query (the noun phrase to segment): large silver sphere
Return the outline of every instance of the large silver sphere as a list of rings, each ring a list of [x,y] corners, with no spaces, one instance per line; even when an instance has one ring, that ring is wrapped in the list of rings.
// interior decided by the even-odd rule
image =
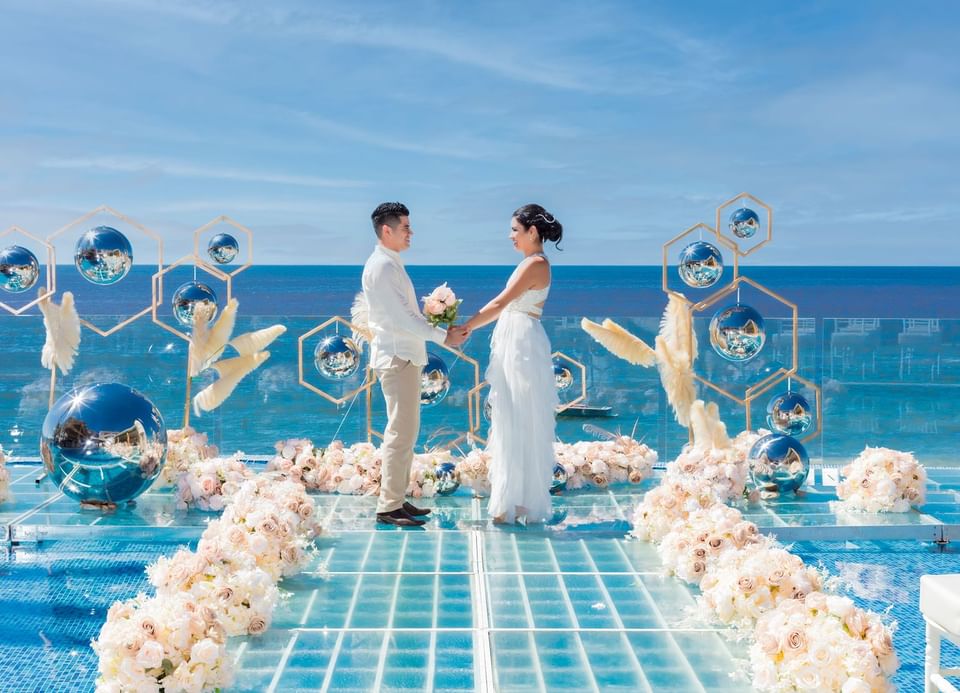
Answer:
[[[172,310],[175,317],[182,326],[192,327],[198,314],[207,315],[207,322],[212,322],[216,317],[218,310],[218,300],[215,291],[204,283],[196,281],[188,281],[180,286],[174,293],[172,300]]]
[[[492,404],[489,397],[484,400],[483,409],[483,415],[488,424],[489,423],[492,422],[493,409]]]
[[[550,493],[552,494],[556,494],[566,489],[568,477],[565,467],[559,463],[555,463],[553,470],[553,477],[551,482]]]
[[[0,249],[0,289],[10,293],[22,293],[32,288],[38,280],[40,273],[39,263],[33,252],[21,246],[15,245]]]
[[[123,384],[107,383],[80,387],[59,398],[47,414],[42,426],[40,452],[48,475],[65,495],[82,502],[119,503],[135,498],[146,490],[161,472],[166,451],[167,435],[163,420],[157,408],[141,393]]]
[[[448,462],[443,462],[438,465],[436,469],[436,492],[441,495],[451,495],[459,488],[460,484],[459,477],[455,464]]]
[[[428,361],[422,372],[421,381],[420,404],[425,407],[433,406],[441,402],[447,394],[450,388],[449,371],[444,361],[434,353],[428,351]]]
[[[337,380],[346,378],[356,373],[361,365],[361,351],[357,344],[350,338],[339,335],[331,335],[322,339],[317,345],[314,351],[314,363],[317,370],[321,375],[327,378]]]
[[[559,392],[563,392],[569,389],[574,384],[574,377],[570,367],[558,359],[553,358],[553,369],[556,387]]]
[[[788,390],[771,399],[767,407],[767,421],[770,428],[777,432],[792,436],[796,436],[804,433],[812,426],[814,418],[813,412],[807,399],[799,393]]]
[[[208,244],[207,252],[211,259],[218,264],[227,264],[233,261],[239,253],[239,243],[232,235],[225,233],[219,233],[212,237]]]
[[[748,208],[739,208],[731,214],[729,222],[729,230],[737,237],[743,239],[751,238],[756,234],[760,227],[758,214],[753,210]]]
[[[77,243],[75,250],[75,264],[83,277],[94,284],[103,285],[112,285],[123,279],[133,266],[133,253],[131,244],[124,234],[112,227],[98,226],[84,233]]]
[[[809,457],[803,445],[791,436],[775,433],[761,437],[753,446],[747,456],[752,480],[757,486],[780,493],[795,491],[801,487],[809,472]]]
[[[721,253],[717,247],[704,241],[698,241],[688,245],[681,250],[678,267],[678,272],[683,282],[689,286],[696,288],[705,288],[714,285],[722,276],[724,267]]]
[[[756,356],[764,345],[765,339],[764,321],[760,313],[750,306],[738,303],[727,307],[717,312],[713,317],[709,325],[709,333],[711,344],[716,352],[725,359],[737,362],[745,362]]]

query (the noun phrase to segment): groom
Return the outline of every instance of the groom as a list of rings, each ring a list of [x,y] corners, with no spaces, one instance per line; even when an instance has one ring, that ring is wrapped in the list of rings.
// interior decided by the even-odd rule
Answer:
[[[426,523],[421,518],[431,510],[418,508],[405,500],[420,422],[420,389],[422,368],[427,362],[425,340],[453,347],[461,346],[467,335],[461,328],[451,327],[447,330],[430,325],[420,312],[414,288],[399,254],[408,249],[413,235],[407,207],[398,202],[380,204],[371,215],[374,229],[379,242],[365,264],[362,277],[362,286],[369,312],[368,325],[372,333],[370,362],[380,382],[386,405],[388,419],[382,449],[382,475],[376,522],[401,526],[418,526]]]

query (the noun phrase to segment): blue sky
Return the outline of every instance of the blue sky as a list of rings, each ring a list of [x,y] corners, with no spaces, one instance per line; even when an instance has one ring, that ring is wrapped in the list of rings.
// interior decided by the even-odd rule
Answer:
[[[507,240],[510,212],[521,204],[537,200],[564,222],[568,238],[557,260],[566,264],[659,264],[662,243],[698,221],[712,222],[716,205],[745,190],[774,206],[775,242],[750,257],[757,264],[941,264],[946,259],[934,250],[955,237],[960,213],[960,60],[955,59],[960,6],[951,2],[543,2],[207,2],[203,0],[94,0],[51,2],[0,2],[0,227],[16,224],[44,236],[99,204],[108,204],[165,235],[170,260],[190,250],[191,230],[224,213],[255,230],[259,263],[361,264],[373,242],[367,216],[378,201],[398,199],[409,204],[416,233],[410,263],[507,264],[517,259]]]

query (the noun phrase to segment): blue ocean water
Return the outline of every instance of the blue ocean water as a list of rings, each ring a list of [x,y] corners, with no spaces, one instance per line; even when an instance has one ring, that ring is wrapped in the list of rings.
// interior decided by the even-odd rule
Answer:
[[[696,372],[737,394],[764,374],[797,359],[798,374],[822,388],[821,434],[806,443],[811,457],[840,462],[851,459],[868,443],[916,451],[926,462],[957,462],[954,441],[960,429],[960,412],[952,403],[960,378],[960,268],[744,267],[741,272],[799,306],[798,352],[794,355],[789,308],[770,297],[745,287],[742,300],[753,303],[766,317],[767,344],[759,357],[742,367],[723,360],[708,347],[707,323],[713,312],[733,297],[697,314],[696,325],[701,347]],[[276,440],[302,435],[324,445],[335,437],[351,442],[367,438],[365,402],[361,395],[337,408],[299,383],[298,363],[302,351],[305,380],[339,397],[362,385],[361,375],[342,383],[326,381],[312,368],[313,347],[332,327],[299,343],[298,339],[331,315],[346,315],[360,281],[360,267],[252,267],[236,276],[231,291],[241,301],[236,333],[281,322],[289,329],[271,348],[271,360],[245,380],[221,409],[190,421],[227,450],[269,455]],[[543,323],[555,349],[584,364],[589,404],[611,407],[611,419],[558,419],[558,436],[567,442],[588,437],[583,423],[636,435],[658,450],[664,461],[676,454],[688,434],[674,422],[655,370],[635,367],[607,353],[579,328],[581,316],[597,320],[611,316],[652,345],[665,301],[660,267],[581,267],[557,265]],[[57,378],[56,394],[82,383],[117,380],[138,388],[157,404],[171,428],[184,422],[186,342],[144,317],[108,338],[85,329],[77,364],[69,376]],[[25,317],[1,316],[0,445],[15,455],[36,456],[38,433],[48,403],[49,375],[38,362],[45,331],[33,309]],[[458,437],[468,429],[467,394],[486,365],[490,327],[476,334],[463,350],[478,366],[434,346],[451,371],[451,391],[441,405],[424,410],[421,446],[441,445]],[[150,305],[150,267],[137,266],[121,284],[101,288],[84,282],[71,266],[59,267],[57,289],[74,291],[80,314],[104,329]],[[512,268],[495,266],[410,266],[409,270],[419,294],[447,281],[463,300],[462,313],[468,316],[499,291]],[[157,318],[173,325],[168,299],[177,285],[194,277],[209,283],[224,304],[226,285],[207,273],[185,265],[166,274]],[[718,401],[730,431],[747,427],[745,408],[701,385],[699,395]],[[749,427],[763,426],[765,401],[753,401]],[[373,430],[383,430],[382,400],[374,387]],[[192,394],[213,379],[209,373],[191,382]],[[579,392],[579,380],[565,397]]]

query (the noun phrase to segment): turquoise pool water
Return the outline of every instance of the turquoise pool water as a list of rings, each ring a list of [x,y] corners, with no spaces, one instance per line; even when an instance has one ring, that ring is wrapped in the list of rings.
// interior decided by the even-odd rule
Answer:
[[[373,500],[346,496],[315,496],[329,533],[317,541],[317,556],[306,571],[280,584],[289,593],[265,636],[229,641],[238,671],[233,691],[329,690],[554,690],[747,691],[745,646],[730,639],[728,631],[697,619],[692,610],[698,591],[662,574],[654,546],[627,538],[629,509],[656,480],[652,478],[639,487],[574,493],[554,498],[555,516],[547,527],[502,529],[487,523],[480,501],[462,494],[433,500],[434,518],[422,532],[375,528]],[[0,522],[16,540],[0,556],[0,668],[5,691],[89,690],[96,676],[96,661],[87,643],[98,632],[110,604],[147,588],[143,566],[197,538],[210,514],[176,510],[168,493],[148,493],[134,506],[106,515],[78,509],[37,478],[37,466],[14,464],[14,503],[0,506]],[[944,509],[954,508],[960,475],[944,469],[933,474],[929,505],[920,511],[844,527],[829,511],[830,489],[812,487],[805,496],[746,509],[749,516],[775,533],[790,529],[794,552],[846,579],[848,594],[864,607],[882,611],[893,603],[892,616],[901,623],[894,642],[903,665],[895,681],[903,691],[921,691],[923,630],[917,607],[919,574],[960,571],[956,526]],[[955,538],[945,545],[923,540],[926,535]],[[841,542],[818,539],[843,530]]]

